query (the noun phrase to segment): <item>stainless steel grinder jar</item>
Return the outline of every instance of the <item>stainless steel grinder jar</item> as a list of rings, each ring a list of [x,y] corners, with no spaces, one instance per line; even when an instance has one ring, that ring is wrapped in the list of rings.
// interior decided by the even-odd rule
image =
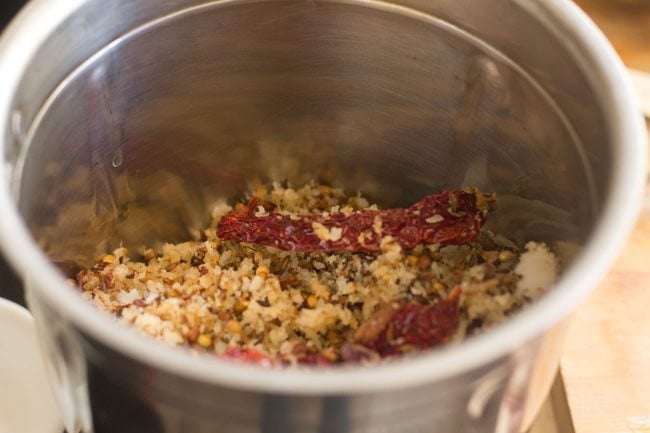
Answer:
[[[566,317],[595,286],[624,242],[639,205],[644,176],[644,129],[619,59],[592,23],[568,0],[315,0],[217,1],[195,0],[37,0],[28,5],[0,40],[0,149],[0,239],[3,251],[25,280],[29,305],[35,316],[67,428],[71,432],[375,433],[516,432],[528,427],[556,371]],[[354,190],[359,189],[386,205],[406,204],[431,191],[470,184],[499,194],[501,205],[489,224],[522,242],[530,239],[571,241],[583,247],[549,295],[500,327],[457,346],[372,368],[269,370],[227,363],[161,345],[123,327],[97,311],[64,283],[66,269],[88,263],[121,242],[131,248],[187,238],[187,229],[205,224],[213,199],[240,194],[249,179],[297,179],[304,174]]]

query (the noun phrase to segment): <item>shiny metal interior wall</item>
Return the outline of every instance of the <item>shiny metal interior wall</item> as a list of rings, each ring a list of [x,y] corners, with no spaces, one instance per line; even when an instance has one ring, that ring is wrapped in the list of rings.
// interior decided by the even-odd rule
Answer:
[[[187,228],[199,228],[206,222],[215,199],[241,194],[251,182],[288,179],[297,183],[313,178],[363,192],[385,205],[406,204],[437,189],[474,185],[501,194],[501,206],[490,227],[508,231],[521,241],[531,238],[581,240],[588,233],[607,181],[607,124],[595,107],[597,96],[562,42],[522,11],[516,2],[482,1],[422,2],[188,2],[119,2],[100,11],[97,2],[88,2],[68,27],[48,41],[24,85],[52,86],[41,107],[33,97],[23,109],[23,122],[31,125],[25,145],[14,156],[21,161],[15,173],[22,211],[40,243],[57,263],[84,263],[121,242],[132,247],[187,238]],[[43,70],[53,71],[44,81]]]

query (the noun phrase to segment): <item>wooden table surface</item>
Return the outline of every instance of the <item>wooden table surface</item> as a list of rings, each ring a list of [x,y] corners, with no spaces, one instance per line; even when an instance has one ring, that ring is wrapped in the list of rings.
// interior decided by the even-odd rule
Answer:
[[[650,433],[650,189],[646,193],[643,211],[626,248],[614,267],[591,299],[575,314],[566,344],[561,365],[568,401],[572,414],[576,433]]]
[[[565,348],[561,368],[576,433],[650,433],[650,193],[648,191],[640,218],[624,252],[592,298],[575,315]],[[650,0],[578,0],[577,3],[587,11],[610,39],[628,66],[650,71]]]
[[[628,67],[644,70],[650,72],[650,0],[575,0],[578,5],[585,10],[607,36],[619,53]]]

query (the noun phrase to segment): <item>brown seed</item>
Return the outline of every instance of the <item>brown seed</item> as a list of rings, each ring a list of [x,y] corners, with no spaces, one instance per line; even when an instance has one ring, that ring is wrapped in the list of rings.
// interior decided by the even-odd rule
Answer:
[[[114,279],[112,273],[108,273],[108,274],[103,275],[102,282],[102,288],[105,289],[113,289],[114,287]]]
[[[193,329],[192,327],[186,335],[187,340],[192,343],[196,341],[199,336],[200,332],[198,327],[194,327]]]
[[[355,343],[358,343],[364,345],[372,344],[378,337],[381,333],[388,325],[391,320],[401,307],[400,302],[390,302],[379,306],[368,320],[364,321],[354,333],[351,340]]]
[[[192,258],[191,261],[191,265],[197,267],[203,264],[204,263],[204,259],[207,252],[206,248],[205,247],[201,247],[199,248],[198,248],[195,254]]]
[[[167,291],[168,298],[169,297],[178,297],[182,294],[179,291],[173,288],[172,288]]]
[[[418,268],[423,271],[429,269],[431,265],[432,262],[429,256],[425,255],[423,255],[418,258],[417,263]]]
[[[315,295],[309,295],[306,300],[307,304],[310,308],[312,308],[316,307],[318,299],[317,299]]]
[[[284,275],[283,275],[279,278],[280,282],[283,287],[293,286],[297,283],[299,282],[299,278],[295,275],[291,274],[286,274]]]
[[[260,306],[265,307],[269,307],[270,305],[270,301],[269,303],[268,299],[264,299],[260,300],[256,300],[256,301]]]
[[[285,256],[287,257],[284,257],[280,265],[278,272],[278,274],[282,274],[283,273],[288,269],[290,262],[290,256]]]
[[[204,230],[199,230],[199,239],[203,242],[207,241],[207,236]]]

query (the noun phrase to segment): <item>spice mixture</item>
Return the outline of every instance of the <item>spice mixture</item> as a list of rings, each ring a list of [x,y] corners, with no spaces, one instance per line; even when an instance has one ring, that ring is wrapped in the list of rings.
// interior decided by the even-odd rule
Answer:
[[[495,198],[470,189],[429,196],[407,209],[380,210],[360,195],[346,195],[341,189],[310,183],[300,188],[277,184],[256,187],[249,202],[214,207],[212,224],[193,241],[164,245],[161,251],[146,250],[139,259],[130,258],[125,248],[119,248],[92,267],[78,272],[76,282],[86,299],[126,323],[170,345],[181,345],[264,366],[305,364],[316,365],[359,362],[368,363],[462,340],[467,336],[483,332],[541,295],[555,281],[558,267],[555,255],[542,243],[529,242],[523,250],[504,237],[479,229]]]

